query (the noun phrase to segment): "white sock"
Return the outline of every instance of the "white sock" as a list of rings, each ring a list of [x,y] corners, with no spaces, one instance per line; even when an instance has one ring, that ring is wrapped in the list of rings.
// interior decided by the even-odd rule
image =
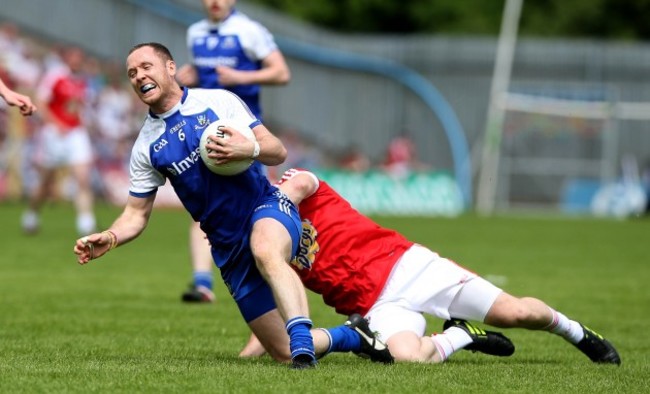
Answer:
[[[441,334],[433,334],[431,338],[438,351],[442,361],[448,359],[452,354],[473,342],[471,338],[463,329],[456,327],[450,327]]]
[[[40,222],[38,213],[32,210],[28,210],[24,212],[21,220],[23,229],[27,231],[31,231],[36,230],[39,226],[39,222]]]
[[[561,336],[571,343],[576,344],[584,338],[584,332],[579,322],[571,320],[561,313],[549,308],[553,315],[553,319],[551,323],[543,329]]]
[[[76,222],[77,230],[80,235],[85,235],[90,234],[94,232],[96,228],[96,221],[94,215],[89,213],[78,214]]]

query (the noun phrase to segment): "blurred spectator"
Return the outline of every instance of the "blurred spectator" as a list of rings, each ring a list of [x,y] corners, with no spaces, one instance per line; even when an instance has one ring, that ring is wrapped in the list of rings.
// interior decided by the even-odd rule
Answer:
[[[106,85],[99,91],[95,106],[94,127],[96,134],[94,141],[97,152],[100,167],[122,167],[127,163],[131,144],[134,140],[138,129],[133,124],[133,119],[135,115],[134,94],[123,85],[124,79],[121,67],[115,64],[110,64],[106,72]]]
[[[0,111],[0,198],[4,198],[7,193],[8,176],[13,147],[8,141],[10,138],[8,131],[9,127],[14,125],[9,121],[11,113],[7,113],[7,111]],[[18,107],[20,113],[24,116],[28,116],[37,110],[29,97],[16,92],[5,84],[3,78],[5,78],[4,70],[0,68],[0,98],[0,102],[5,103],[9,106]]]
[[[35,149],[25,156],[31,158],[39,174],[37,188],[30,194],[28,208],[24,213],[22,219],[23,230],[28,234],[38,231],[40,223],[39,212],[44,202],[53,194],[57,172],[61,169],[67,169],[75,182],[74,202],[77,213],[76,224],[77,231],[81,234],[92,233],[97,225],[93,210],[94,198],[91,187],[91,172],[93,164],[93,149],[84,121],[87,102],[87,83],[82,73],[86,58],[84,51],[80,47],[65,47],[62,53],[63,65],[50,68],[39,84],[36,95],[37,103],[44,126],[38,130],[38,136],[35,140]]]
[[[428,168],[428,166],[418,160],[416,147],[408,133],[405,131],[391,140],[387,148],[386,157],[381,167],[391,175],[398,178],[406,176],[413,171],[420,171]]]
[[[96,57],[88,56],[84,66],[84,73],[87,84],[87,104],[94,108],[96,104],[99,96],[107,83],[105,74],[102,69],[102,64]]]
[[[346,150],[339,160],[338,165],[341,169],[357,172],[365,172],[371,169],[371,161],[359,147],[355,145],[353,145]]]
[[[316,169],[322,167],[323,160],[321,151],[313,144],[304,138],[298,131],[291,129],[283,129],[273,127],[287,150],[287,157],[284,163],[269,170],[268,178],[273,182],[280,178],[276,178],[289,168],[297,168]]]
[[[128,184],[128,165],[132,146],[137,136],[139,123],[144,116],[146,109],[126,85],[122,66],[111,62],[104,70],[105,85],[99,92],[95,105],[92,130],[94,148],[97,153],[97,163],[95,175],[97,191],[108,201],[116,203],[121,200],[124,194],[123,184]]]
[[[15,84],[14,88],[18,90],[32,92],[42,73],[42,68],[37,59],[35,59],[31,45],[19,35],[19,30],[16,25],[9,23],[3,23],[0,27],[0,62],[4,67],[10,80]]]
[[[0,198],[4,199],[11,194],[15,195],[20,188],[21,178],[20,174],[21,148],[24,136],[35,121],[29,120],[20,115],[29,115],[32,111],[30,105],[21,105],[21,97],[28,97],[33,94],[35,85],[41,73],[41,67],[32,54],[33,49],[29,42],[21,37],[19,29],[15,24],[5,22],[0,25],[0,77],[11,93],[0,94],[6,99],[0,101]],[[21,107],[20,111],[12,111],[7,109],[7,104]]]

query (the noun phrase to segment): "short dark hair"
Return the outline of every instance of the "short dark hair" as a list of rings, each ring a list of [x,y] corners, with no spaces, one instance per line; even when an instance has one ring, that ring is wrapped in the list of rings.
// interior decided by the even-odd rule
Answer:
[[[157,55],[163,59],[164,62],[169,60],[174,61],[172,54],[166,46],[160,43],[154,42],[147,42],[145,43],[141,43],[136,45],[132,47],[128,54],[129,55],[135,51],[141,48],[146,47],[151,47]]]

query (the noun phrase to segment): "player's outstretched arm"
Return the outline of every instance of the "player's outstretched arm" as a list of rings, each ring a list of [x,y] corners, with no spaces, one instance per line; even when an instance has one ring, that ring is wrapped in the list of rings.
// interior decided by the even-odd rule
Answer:
[[[91,260],[101,257],[109,251],[136,238],[145,229],[152,211],[155,198],[155,194],[145,198],[129,196],[124,211],[115,221],[109,229],[82,237],[76,240],[73,251],[77,256],[78,263],[82,265],[86,264]]]
[[[29,97],[18,93],[8,88],[0,78],[0,95],[10,106],[14,106],[18,107],[22,115],[27,116],[31,114],[36,111],[36,106],[34,105]]]

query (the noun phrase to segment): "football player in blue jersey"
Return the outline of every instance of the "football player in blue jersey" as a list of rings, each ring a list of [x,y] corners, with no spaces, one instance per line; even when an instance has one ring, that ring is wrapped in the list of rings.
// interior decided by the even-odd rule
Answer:
[[[222,88],[234,92],[245,102],[258,119],[263,120],[260,99],[260,85],[283,85],[290,81],[290,71],[282,53],[278,48],[272,36],[265,27],[234,8],[236,0],[202,0],[206,18],[193,24],[188,28],[186,38],[190,56],[190,63],[180,67],[177,74],[177,79],[182,86],[206,88]],[[214,301],[213,284],[213,264],[206,239],[198,224],[194,222],[190,229],[190,257],[193,270],[193,282],[180,298],[185,302],[209,303]]]
[[[124,211],[107,230],[78,238],[73,249],[79,263],[84,264],[139,236],[145,228],[152,212],[157,189],[169,181],[186,209],[207,235],[212,248],[212,255],[224,281],[248,325],[266,348],[287,338],[277,323],[278,314],[282,317],[289,340],[292,364],[296,368],[310,367],[316,363],[315,353],[305,289],[288,262],[296,255],[301,233],[301,222],[295,205],[259,171],[251,167],[242,173],[232,176],[221,176],[211,172],[203,162],[199,153],[199,144],[202,132],[210,123],[219,119],[235,119],[250,125],[258,142],[250,141],[229,127],[224,130],[231,138],[214,140],[206,146],[213,151],[209,157],[219,164],[251,157],[266,165],[277,165],[286,158],[286,148],[249,110],[237,95],[222,89],[184,89],[175,80],[176,66],[168,49],[160,43],[145,43],[134,46],[127,58],[127,74],[136,94],[150,109],[133,147],[130,162],[130,190]],[[353,351],[367,354],[375,361],[391,362],[392,357],[385,346],[375,339],[364,320],[341,326],[332,347],[339,351]],[[271,355],[282,361],[283,355]]]

